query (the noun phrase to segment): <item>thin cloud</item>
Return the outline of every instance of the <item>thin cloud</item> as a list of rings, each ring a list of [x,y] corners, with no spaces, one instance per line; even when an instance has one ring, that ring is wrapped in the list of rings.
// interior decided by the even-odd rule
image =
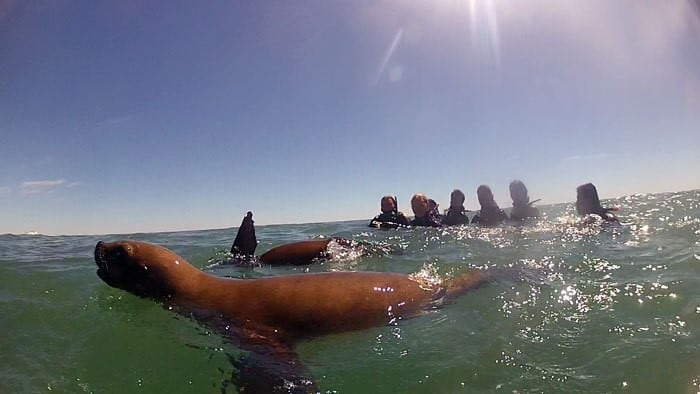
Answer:
[[[607,153],[595,153],[597,154],[593,154],[575,155],[569,156],[563,159],[564,162],[579,161],[583,161],[600,160],[605,159],[611,157],[611,154]]]
[[[4,186],[0,187],[0,196],[5,195],[11,193],[12,189],[11,187],[7,186]]]
[[[97,122],[96,125],[99,128],[110,127],[123,123],[130,121],[133,117],[130,115],[125,115],[123,116],[122,116],[110,118]]]
[[[51,180],[29,181],[22,182],[20,185],[20,189],[23,194],[27,195],[43,193],[49,193],[62,186],[66,184],[66,179],[59,179],[57,180]]]

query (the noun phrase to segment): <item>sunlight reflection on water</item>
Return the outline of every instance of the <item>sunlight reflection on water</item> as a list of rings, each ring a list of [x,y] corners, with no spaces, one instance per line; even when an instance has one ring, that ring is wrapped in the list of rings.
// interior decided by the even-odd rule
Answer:
[[[488,228],[465,226],[437,229],[368,230],[365,221],[290,226],[262,226],[257,229],[262,251],[284,242],[338,236],[354,240],[366,249],[336,249],[337,258],[302,267],[238,266],[219,264],[227,259],[232,229],[185,233],[139,234],[132,237],[170,247],[195,264],[218,276],[245,278],[339,270],[363,270],[411,274],[428,287],[473,268],[511,269],[498,280],[417,319],[395,320],[385,327],[324,337],[301,343],[298,352],[324,390],[344,392],[418,392],[493,391],[498,387],[507,392],[609,392],[627,388],[631,392],[643,387],[653,391],[684,392],[697,387],[698,321],[700,314],[700,218],[700,191],[654,195],[635,195],[604,202],[618,207],[622,225],[599,223],[582,225],[569,204],[542,207],[545,218],[523,226],[510,225]],[[95,277],[92,253],[97,237],[0,237],[0,267],[6,284],[0,294],[0,312],[6,319],[7,364],[14,376],[24,376],[35,391],[51,386],[54,391],[70,392],[82,389],[63,377],[80,378],[80,383],[94,391],[111,392],[101,374],[91,365],[112,360],[94,349],[107,348],[124,362],[111,366],[125,383],[118,391],[127,391],[140,378],[147,390],[177,370],[196,386],[198,373],[216,380],[231,373],[226,355],[238,352],[215,332],[153,304],[104,285]],[[36,381],[36,368],[22,363],[29,357],[50,376]],[[672,371],[662,383],[657,380],[659,364]],[[58,362],[69,353],[75,368]],[[119,367],[129,362],[140,366],[136,371]],[[10,387],[23,391],[15,380],[7,380]],[[110,333],[110,343],[104,343],[104,332]],[[31,358],[40,351],[46,360]],[[215,367],[202,360],[219,360]],[[203,387],[217,387],[218,380]],[[146,369],[140,360],[150,360]]]

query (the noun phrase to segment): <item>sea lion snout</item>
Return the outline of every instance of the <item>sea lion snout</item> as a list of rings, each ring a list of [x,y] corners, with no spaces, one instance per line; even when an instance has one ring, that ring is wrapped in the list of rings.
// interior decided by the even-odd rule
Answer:
[[[106,255],[105,246],[105,242],[99,241],[96,245],[94,251],[94,258],[95,262],[98,267],[97,274],[101,279],[109,284],[113,283],[112,282],[109,273],[109,266],[108,261]]]
[[[97,275],[110,286],[123,289],[139,296],[148,296],[154,298],[163,298],[172,295],[174,291],[170,284],[170,276],[175,272],[170,272],[169,267],[175,262],[175,266],[181,267],[179,271],[183,270],[184,265],[179,263],[185,261],[167,249],[135,241],[124,240],[113,242],[98,242],[95,247],[94,255],[96,264],[98,266]]]
[[[106,242],[100,241],[95,245],[94,256],[95,262],[98,267],[97,273],[99,277],[109,284],[115,287],[115,283],[121,281],[126,277],[128,272],[134,268],[130,262],[131,258],[134,253],[133,247],[127,243],[123,242]]]
[[[133,256],[133,248],[131,245],[123,243],[107,243],[100,241],[96,244],[94,254],[96,263],[100,269],[108,269],[111,263],[120,263],[126,258]]]
[[[94,255],[95,261],[98,265],[98,267],[103,260],[104,260],[103,253],[103,242],[99,240],[95,247],[94,251]]]
[[[100,270],[108,270],[108,263],[106,253],[106,249],[104,241],[99,241],[95,247],[94,254],[94,258],[97,265]]]

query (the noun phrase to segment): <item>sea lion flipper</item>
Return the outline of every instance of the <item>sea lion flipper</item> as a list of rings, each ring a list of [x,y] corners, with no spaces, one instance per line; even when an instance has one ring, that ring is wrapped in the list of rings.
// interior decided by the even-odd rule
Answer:
[[[318,390],[309,372],[305,366],[299,359],[293,348],[293,342],[287,338],[265,328],[259,326],[257,330],[242,329],[242,348],[251,352],[238,359],[230,359],[237,370],[233,377],[233,383],[242,392],[263,393],[316,393]]]
[[[253,256],[257,245],[257,239],[255,233],[254,222],[252,218],[253,214],[249,211],[243,219],[231,248],[231,253],[235,255],[244,256]]]
[[[300,361],[296,359],[292,362],[281,362],[271,357],[267,354],[250,353],[236,359],[229,358],[236,370],[233,374],[232,381],[239,392],[264,393],[315,393],[320,392],[311,378],[309,373]]]

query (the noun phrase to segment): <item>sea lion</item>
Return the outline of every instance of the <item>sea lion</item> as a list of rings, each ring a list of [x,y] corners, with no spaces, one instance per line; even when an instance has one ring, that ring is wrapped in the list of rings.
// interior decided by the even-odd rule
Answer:
[[[271,249],[264,253],[258,257],[254,256],[257,243],[252,212],[249,211],[243,219],[231,248],[231,252],[236,262],[245,261],[243,262],[256,261],[272,265],[306,265],[311,263],[317,259],[330,257],[328,250],[328,246],[330,242],[335,242],[343,246],[352,247],[358,246],[355,242],[341,238],[332,238],[316,240],[308,240],[284,244]]]
[[[192,315],[206,324],[225,328],[224,334],[237,340],[239,345],[257,355],[263,355],[263,371],[272,369],[286,380],[297,378],[305,373],[293,350],[294,343],[299,339],[372,327],[419,315],[469,290],[477,288],[489,280],[489,270],[474,270],[452,279],[439,282],[426,281],[410,275],[374,272],[336,272],[290,275],[245,280],[219,277],[201,271],[170,250],[156,245],[133,241],[97,242],[94,253],[98,276],[109,285],[139,296],[157,300],[180,313]]]
[[[284,244],[271,249],[259,256],[259,260],[264,263],[274,265],[288,264],[295,265],[304,265],[309,264],[316,259],[326,258],[330,257],[327,249],[330,242],[335,241],[335,238],[328,238],[330,239],[308,240]]]

